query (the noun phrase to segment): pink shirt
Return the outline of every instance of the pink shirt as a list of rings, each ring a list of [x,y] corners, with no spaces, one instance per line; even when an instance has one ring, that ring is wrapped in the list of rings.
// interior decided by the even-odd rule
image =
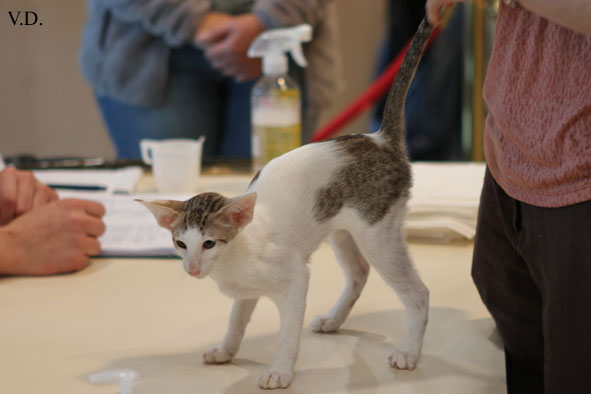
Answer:
[[[489,108],[484,137],[484,149],[488,166],[494,178],[507,194],[516,199],[534,205],[545,207],[558,207],[591,200],[591,37],[575,32],[536,15],[520,7],[514,8],[501,4],[496,30],[493,50],[484,86],[484,96]]]

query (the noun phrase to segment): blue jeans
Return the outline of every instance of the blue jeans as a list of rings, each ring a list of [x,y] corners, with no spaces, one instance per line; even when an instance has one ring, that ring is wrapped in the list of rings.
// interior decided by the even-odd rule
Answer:
[[[155,107],[141,107],[126,104],[105,96],[96,97],[112,140],[115,145],[118,158],[127,159],[135,159],[140,158],[139,141],[144,138],[156,139],[173,138],[197,138],[202,135],[206,137],[203,154],[205,160],[221,157],[228,158],[250,158],[251,140],[250,92],[256,81],[238,83],[211,68],[202,51],[192,46],[171,50],[170,72],[168,91],[163,105]],[[290,74],[302,88],[303,71],[290,64]]]

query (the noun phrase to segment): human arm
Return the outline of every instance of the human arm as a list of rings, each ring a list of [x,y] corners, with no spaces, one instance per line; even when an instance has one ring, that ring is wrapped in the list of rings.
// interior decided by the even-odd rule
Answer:
[[[222,73],[227,76],[232,77],[238,81],[244,81],[256,78],[261,74],[261,63],[260,59],[254,59],[247,56],[248,49],[253,40],[263,31],[264,27],[255,14],[249,13],[236,16],[231,16],[226,20],[220,22],[208,29],[201,30],[196,38],[197,44],[205,46],[205,55],[211,65]]]
[[[516,3],[528,10],[551,21],[583,34],[591,35],[591,1],[587,0],[564,0],[560,1],[552,0],[518,0]],[[462,2],[474,1],[472,0],[428,0],[426,4],[426,11],[430,24],[437,24],[440,20],[439,12],[444,5]]]
[[[257,0],[254,5],[253,12],[258,18],[266,29],[285,27],[305,23],[314,26],[325,17],[327,11],[327,7],[333,0]]]
[[[12,167],[8,167],[0,172],[0,226],[5,224],[17,217],[39,206],[58,199],[57,193],[52,189],[36,180],[33,174],[29,171],[18,170]]]
[[[162,38],[169,46],[176,47],[192,42],[198,27],[210,8],[210,0],[178,0],[174,1],[168,0],[100,0],[112,12],[114,17],[122,21],[132,23],[139,23],[151,34]]]
[[[8,224],[0,227],[0,275],[47,275],[75,271],[83,268],[89,263],[89,256],[95,255],[100,252],[100,244],[97,237],[104,233],[105,226],[102,220],[105,210],[102,205],[96,202],[73,199],[56,200],[32,210],[15,219]]]
[[[261,72],[261,59],[252,59],[247,56],[248,49],[253,40],[265,29],[297,25],[303,23],[308,23],[314,26],[324,17],[329,0],[257,0],[251,13],[230,17],[230,19],[211,28],[200,32],[196,39],[198,44],[207,46],[206,56],[212,66],[219,70],[225,75],[233,77],[240,82],[258,77]]]

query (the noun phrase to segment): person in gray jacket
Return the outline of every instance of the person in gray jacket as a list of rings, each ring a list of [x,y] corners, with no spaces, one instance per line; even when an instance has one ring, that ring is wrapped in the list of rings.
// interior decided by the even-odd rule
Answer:
[[[303,141],[307,142],[312,134],[320,111],[340,88],[341,71],[336,38],[335,4],[328,0],[88,0],[88,19],[85,26],[80,54],[81,70],[93,89],[119,158],[140,158],[139,140],[143,138],[195,138],[205,135],[204,157],[250,157],[250,91],[261,71],[260,59],[249,59],[245,53],[253,40],[262,30],[308,23],[313,27],[313,40],[303,47],[310,66],[303,70],[290,61],[290,72],[302,89]]]

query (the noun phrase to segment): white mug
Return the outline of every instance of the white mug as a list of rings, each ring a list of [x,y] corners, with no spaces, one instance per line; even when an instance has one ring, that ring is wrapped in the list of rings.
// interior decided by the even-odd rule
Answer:
[[[141,152],[144,163],[152,166],[152,171],[155,178],[157,190],[161,193],[192,193],[196,192],[201,168],[201,160],[203,143],[205,139],[202,135],[198,140],[190,139],[172,139],[156,140],[144,139],[140,141]]]

